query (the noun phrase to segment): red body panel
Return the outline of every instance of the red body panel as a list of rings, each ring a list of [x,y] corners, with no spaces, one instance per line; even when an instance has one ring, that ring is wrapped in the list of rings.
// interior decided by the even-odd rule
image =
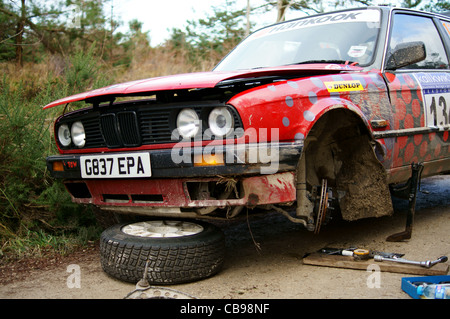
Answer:
[[[92,197],[84,199],[74,198],[73,200],[78,203],[114,206],[144,206],[167,207],[197,207],[218,206],[225,207],[231,205],[246,205],[253,206],[265,204],[279,203],[283,203],[295,201],[296,196],[296,192],[294,180],[294,173],[290,172],[271,175],[250,177],[242,179],[242,186],[245,194],[242,198],[218,200],[214,199],[204,200],[192,200],[185,182],[200,182],[217,181],[217,179],[208,178],[188,179],[141,179],[127,180],[126,184],[120,180],[85,180],[84,182],[89,189]],[[132,197],[138,195],[157,195],[162,197],[161,201],[144,202],[134,201]],[[114,197],[114,195],[128,196],[128,200],[121,200],[117,201],[104,199]]]

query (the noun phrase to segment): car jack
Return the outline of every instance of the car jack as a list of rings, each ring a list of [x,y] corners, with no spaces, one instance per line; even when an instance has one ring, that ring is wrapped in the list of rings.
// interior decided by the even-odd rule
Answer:
[[[406,184],[398,187],[392,187],[391,192],[393,196],[403,199],[407,199],[409,201],[409,205],[406,220],[406,227],[404,231],[391,235],[387,237],[386,241],[392,242],[396,242],[404,240],[411,238],[416,204],[417,192],[420,181],[421,175],[424,167],[422,163],[417,163],[419,164],[412,163],[411,166],[412,173]]]

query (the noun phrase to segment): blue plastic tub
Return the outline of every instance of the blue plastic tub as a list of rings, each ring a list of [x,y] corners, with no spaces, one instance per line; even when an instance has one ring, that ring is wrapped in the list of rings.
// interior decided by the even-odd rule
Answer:
[[[402,290],[408,294],[410,296],[415,299],[421,299],[419,295],[417,293],[417,286],[422,283],[434,284],[438,284],[444,282],[449,282],[450,284],[450,275],[444,275],[442,276],[437,276],[415,277],[403,277],[402,280],[401,286]]]

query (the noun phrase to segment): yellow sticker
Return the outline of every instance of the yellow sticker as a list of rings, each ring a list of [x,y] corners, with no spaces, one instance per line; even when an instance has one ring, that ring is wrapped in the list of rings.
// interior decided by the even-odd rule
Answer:
[[[337,92],[356,91],[360,91],[365,89],[359,80],[352,80],[350,81],[342,81],[324,82],[329,92]]]

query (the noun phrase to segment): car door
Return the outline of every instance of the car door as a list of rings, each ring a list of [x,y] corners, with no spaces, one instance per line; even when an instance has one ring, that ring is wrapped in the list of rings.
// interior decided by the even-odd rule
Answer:
[[[384,70],[384,75],[388,86],[393,116],[389,137],[393,145],[391,156],[391,182],[404,181],[410,174],[410,163],[424,163],[423,176],[430,175],[450,170],[449,150],[450,146],[449,130],[450,126],[450,74],[448,53],[445,48],[443,39],[445,28],[437,26],[441,21],[428,16],[399,11],[393,11],[385,59],[385,69],[387,69],[388,61],[399,44],[414,43],[422,42],[425,46],[426,58],[419,62],[395,69]]]

